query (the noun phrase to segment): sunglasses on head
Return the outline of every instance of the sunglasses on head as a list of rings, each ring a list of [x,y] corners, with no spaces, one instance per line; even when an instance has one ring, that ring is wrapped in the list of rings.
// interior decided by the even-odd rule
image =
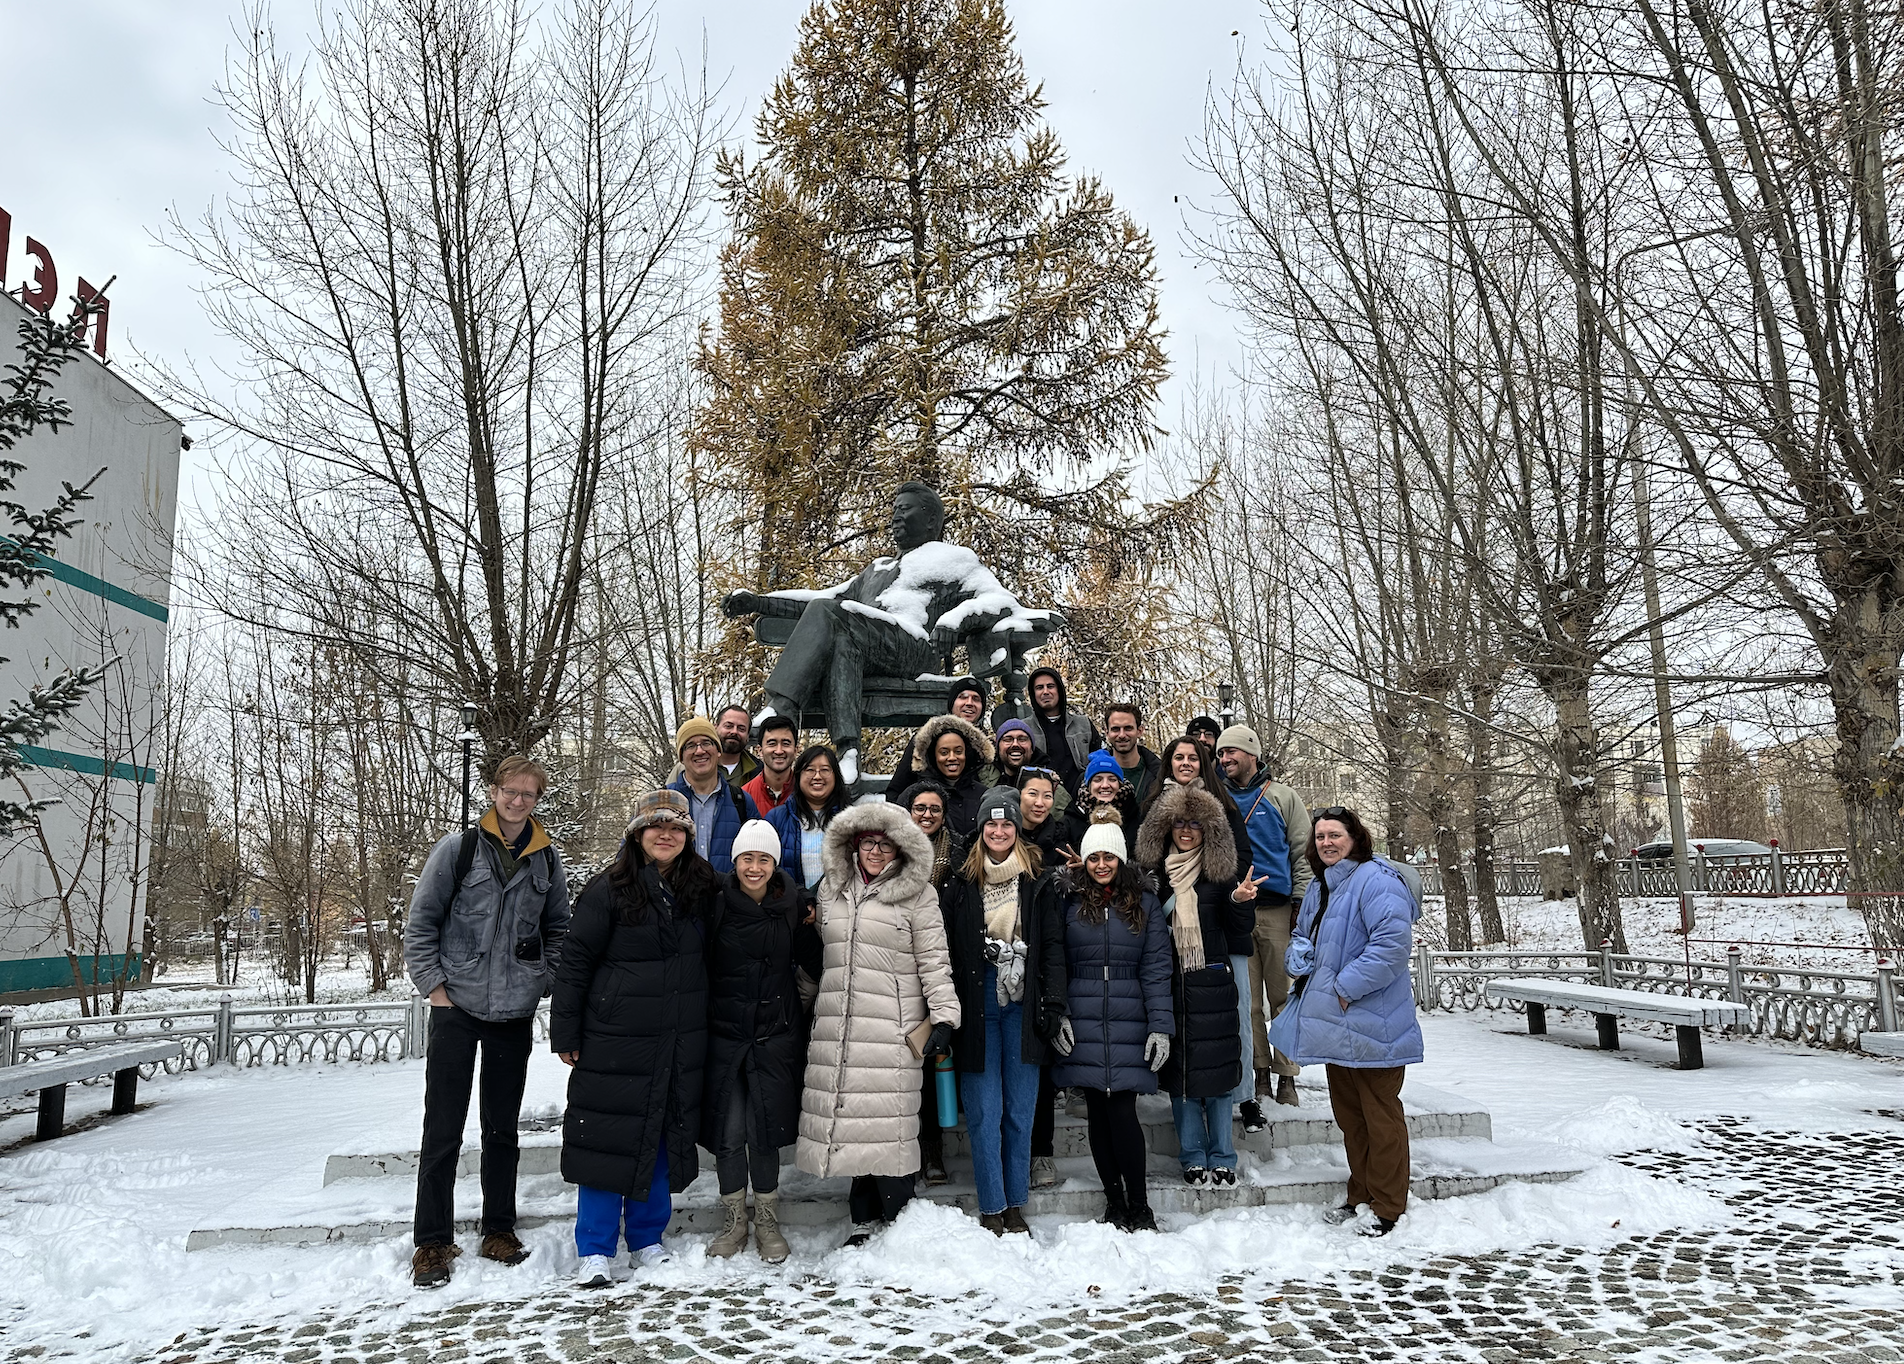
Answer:
[[[1335,805],[1312,811],[1312,821],[1323,819],[1328,819],[1340,821],[1352,813],[1349,808],[1341,805]]]

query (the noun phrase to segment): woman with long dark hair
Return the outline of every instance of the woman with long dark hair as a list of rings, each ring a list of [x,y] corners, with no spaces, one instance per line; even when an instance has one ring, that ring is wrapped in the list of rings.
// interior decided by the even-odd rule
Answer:
[[[611,1281],[611,1263],[623,1232],[634,1268],[667,1259],[661,1241],[671,1214],[671,1193],[683,1190],[695,1179],[707,1029],[707,990],[702,948],[705,924],[720,883],[712,869],[694,850],[692,820],[686,796],[665,788],[644,795],[614,863],[591,880],[578,898],[557,968],[550,1022],[551,1046],[571,1070],[560,1163],[564,1179],[579,1186],[575,1236],[584,1287],[603,1287]]]
[[[1307,854],[1313,876],[1298,914],[1288,956],[1292,995],[1277,1019],[1271,1039],[1299,1064],[1324,1064],[1334,1117],[1342,1131],[1350,1172],[1346,1202],[1325,1216],[1337,1224],[1356,1218],[1361,1203],[1369,1203],[1373,1220],[1362,1228],[1362,1235],[1385,1236],[1405,1211],[1409,1185],[1409,1139],[1400,1095],[1406,1066],[1423,1060],[1423,1040],[1416,1014],[1409,969],[1416,904],[1400,875],[1374,855],[1372,834],[1352,809],[1336,805],[1314,812]]]
[[[816,887],[823,873],[824,831],[838,813],[849,804],[848,788],[841,778],[837,754],[827,745],[811,745],[798,756],[790,774],[794,795],[764,818],[781,839],[782,849],[779,867],[805,889]]]
[[[733,846],[735,871],[725,876],[709,916],[706,933],[709,1015],[703,1130],[715,1155],[724,1222],[706,1252],[715,1259],[733,1256],[746,1247],[749,1230],[748,1187],[753,1185],[752,1227],[759,1254],[768,1264],[784,1261],[790,1252],[777,1220],[780,1149],[796,1140],[808,1033],[798,977],[802,969],[817,986],[820,968],[818,935],[806,921],[810,899],[796,882],[778,869],[781,840],[764,820],[743,824]]]
[[[1147,1196],[1146,1145],[1135,1107],[1137,1094],[1157,1092],[1157,1074],[1169,1057],[1175,1022],[1171,999],[1171,940],[1156,897],[1128,856],[1120,828],[1108,814],[1088,827],[1078,850],[1083,868],[1062,891],[1061,914],[1067,971],[1068,1016],[1058,1021],[1053,1044],[1062,1059],[1053,1066],[1053,1084],[1085,1090],[1090,1148],[1107,1198],[1103,1221],[1126,1231],[1157,1229]]]

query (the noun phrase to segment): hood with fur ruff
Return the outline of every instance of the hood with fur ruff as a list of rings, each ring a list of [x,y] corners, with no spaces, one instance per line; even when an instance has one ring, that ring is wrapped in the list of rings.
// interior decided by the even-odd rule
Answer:
[[[991,740],[975,725],[956,716],[946,714],[934,717],[919,729],[914,739],[913,750],[913,766],[922,774],[938,775],[938,769],[932,759],[933,749],[939,739],[948,732],[955,732],[965,739],[968,751],[966,776],[975,776],[978,769],[994,761],[995,751]]]
[[[838,886],[846,886],[859,876],[852,845],[859,834],[874,831],[884,833],[898,845],[902,860],[875,882],[884,897],[905,902],[929,886],[934,856],[933,844],[912,822],[904,808],[882,800],[852,805],[841,811],[826,828],[822,854],[825,880]]]
[[[1147,870],[1157,867],[1173,847],[1171,836],[1173,823],[1180,819],[1197,821],[1203,829],[1203,877],[1214,882],[1233,881],[1237,876],[1237,851],[1230,825],[1219,801],[1199,786],[1187,786],[1169,783],[1151,805],[1137,834],[1135,860]]]

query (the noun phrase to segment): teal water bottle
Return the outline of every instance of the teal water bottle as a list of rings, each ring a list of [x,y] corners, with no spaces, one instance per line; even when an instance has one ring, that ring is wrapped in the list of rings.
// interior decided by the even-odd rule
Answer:
[[[940,1128],[948,1129],[956,1127],[958,1118],[957,1100],[953,1062],[951,1056],[939,1056],[934,1063]]]

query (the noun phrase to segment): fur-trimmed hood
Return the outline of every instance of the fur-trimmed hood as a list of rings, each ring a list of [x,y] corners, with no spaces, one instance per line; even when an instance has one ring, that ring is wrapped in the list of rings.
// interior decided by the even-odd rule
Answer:
[[[1136,862],[1147,870],[1159,866],[1172,847],[1172,824],[1180,819],[1197,821],[1203,829],[1203,877],[1214,882],[1230,882],[1238,877],[1237,852],[1230,825],[1220,802],[1199,785],[1187,786],[1171,783],[1164,787],[1150,807],[1136,838]]]
[[[839,886],[850,885],[860,874],[854,863],[853,843],[859,834],[870,831],[883,832],[899,846],[902,861],[889,868],[875,884],[884,895],[896,901],[905,902],[929,885],[935,851],[931,842],[900,807],[882,800],[851,805],[838,814],[826,830],[822,853],[825,879]]]
[[[966,773],[960,778],[976,777],[978,769],[994,761],[995,753],[993,743],[977,726],[957,716],[947,714],[934,717],[919,729],[913,742],[913,763],[918,772],[942,779],[932,759],[933,749],[940,737],[949,732],[955,732],[965,739],[968,751]]]

